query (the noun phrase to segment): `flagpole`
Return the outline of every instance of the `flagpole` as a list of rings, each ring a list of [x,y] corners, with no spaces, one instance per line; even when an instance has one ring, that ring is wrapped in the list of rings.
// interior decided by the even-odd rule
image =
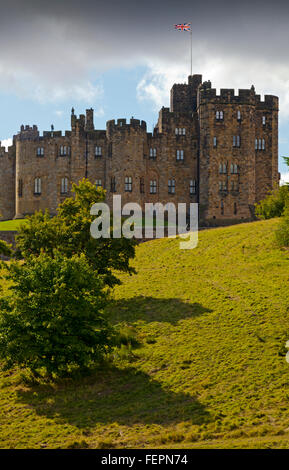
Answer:
[[[190,35],[190,52],[191,64],[190,75],[192,75],[192,24],[191,22]]]

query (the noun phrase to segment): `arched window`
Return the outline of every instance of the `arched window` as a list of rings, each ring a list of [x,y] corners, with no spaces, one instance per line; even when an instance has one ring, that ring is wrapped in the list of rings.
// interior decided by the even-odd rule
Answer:
[[[150,158],[156,158],[157,152],[156,148],[150,148],[150,155],[149,153]]]
[[[219,173],[222,174],[223,172],[223,166],[221,162],[219,165]]]
[[[223,172],[224,174],[227,173],[227,166],[224,162],[223,167]]]
[[[237,112],[237,120],[240,121],[241,119],[241,112],[239,109]]]
[[[231,163],[230,168],[230,173],[233,174],[234,172],[234,165],[235,164]]]
[[[234,173],[237,174],[238,174],[238,165],[236,164],[234,164]]]
[[[262,150],[265,150],[265,139],[262,139]]]

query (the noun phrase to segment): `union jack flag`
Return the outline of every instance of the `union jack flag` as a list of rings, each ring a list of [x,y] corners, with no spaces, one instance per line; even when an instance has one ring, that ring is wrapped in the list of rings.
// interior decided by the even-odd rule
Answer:
[[[176,30],[183,31],[191,31],[190,25],[192,24],[188,23],[185,23],[183,24],[176,24],[174,25]]]

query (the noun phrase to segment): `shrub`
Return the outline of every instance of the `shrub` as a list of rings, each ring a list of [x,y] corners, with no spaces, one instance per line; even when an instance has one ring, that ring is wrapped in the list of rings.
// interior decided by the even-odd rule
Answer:
[[[103,314],[103,309],[107,297],[103,289],[104,285],[97,273],[92,268],[84,255],[76,255],[68,259],[58,253],[51,257],[43,252],[37,257],[29,257],[24,264],[15,261],[6,267],[6,278],[12,281],[9,294],[1,299],[0,334],[0,357],[4,362],[6,368],[16,365],[29,369],[34,375],[65,376],[76,370],[83,371],[93,366],[98,361],[110,350],[111,338],[111,330]]]
[[[278,217],[282,216],[287,201],[289,202],[289,185],[285,185],[275,189],[270,193],[269,193],[267,197],[259,203],[255,205],[255,215],[260,219],[269,219],[274,217]]]
[[[281,218],[279,226],[275,233],[278,245],[282,247],[289,247],[289,203],[287,203],[283,215],[283,217]]]
[[[1,240],[0,241],[0,255],[9,256],[12,254],[12,249],[11,245],[8,245],[5,241]]]
[[[68,258],[76,254],[84,254],[92,268],[102,277],[104,283],[111,287],[121,283],[113,271],[115,270],[127,272],[131,274],[136,272],[130,265],[130,261],[135,255],[135,241],[124,238],[107,238],[93,239],[90,234],[90,226],[96,216],[90,215],[90,208],[94,203],[103,201],[105,197],[105,191],[97,187],[84,178],[78,185],[73,184],[72,189],[76,198],[67,198],[58,207],[58,211],[56,217],[51,217],[47,210],[44,214],[40,211],[27,218],[27,222],[20,227],[18,236],[16,238],[17,250],[15,254],[19,257],[39,256],[40,252],[43,251],[53,258],[55,249]]]

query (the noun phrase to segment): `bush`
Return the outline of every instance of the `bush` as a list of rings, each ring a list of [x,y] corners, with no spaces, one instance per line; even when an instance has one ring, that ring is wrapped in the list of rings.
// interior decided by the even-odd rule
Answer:
[[[68,259],[60,254],[54,253],[54,258],[42,252],[38,257],[29,257],[24,264],[13,262],[6,267],[7,271],[5,277],[11,281],[10,294],[1,299],[0,334],[0,358],[4,361],[6,368],[16,365],[29,369],[34,375],[65,376],[76,370],[83,371],[91,367],[109,351],[111,346],[111,330],[103,314],[103,310],[106,300],[106,295],[103,290],[104,285],[97,273],[93,270],[85,255],[76,255]]]
[[[289,203],[289,188],[288,184],[283,186],[279,187],[274,190],[263,200],[259,203],[255,205],[255,215],[260,219],[268,219],[282,216],[287,200]]]
[[[5,241],[1,240],[0,241],[0,255],[9,256],[12,254],[12,249],[11,245],[7,244]]]
[[[96,189],[94,185],[84,178],[78,185],[73,184],[72,189],[76,198],[67,198],[58,207],[57,216],[51,218],[48,212],[38,212],[27,218],[27,222],[20,227],[16,242],[17,247],[16,256],[20,257],[39,256],[41,250],[53,257],[55,249],[68,258],[76,254],[85,254],[90,265],[102,278],[104,283],[111,287],[121,283],[113,271],[115,270],[127,272],[131,274],[136,272],[130,265],[130,261],[135,255],[135,241],[124,238],[107,238],[93,239],[90,234],[90,226],[96,216],[90,215],[90,208],[94,203],[103,201],[105,197],[105,191],[101,189]]]
[[[289,203],[287,203],[282,217],[278,228],[275,233],[278,245],[282,247],[289,247]]]

